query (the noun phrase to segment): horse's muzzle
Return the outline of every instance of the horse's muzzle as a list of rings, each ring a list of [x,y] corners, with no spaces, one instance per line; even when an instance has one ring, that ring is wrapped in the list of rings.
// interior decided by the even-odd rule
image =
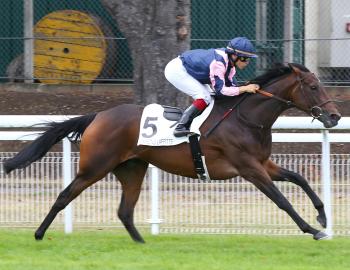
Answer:
[[[329,114],[328,112],[324,112],[319,116],[317,118],[318,120],[323,123],[324,127],[327,128],[331,128],[337,125],[339,120],[341,119],[341,116],[342,115],[333,113],[334,114]]]

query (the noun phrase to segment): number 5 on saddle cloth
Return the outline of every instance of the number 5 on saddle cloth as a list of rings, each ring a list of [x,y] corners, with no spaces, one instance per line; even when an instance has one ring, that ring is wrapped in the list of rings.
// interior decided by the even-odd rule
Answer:
[[[202,153],[198,139],[201,134],[199,129],[202,124],[209,115],[214,105],[214,101],[212,101],[208,107],[204,110],[202,114],[194,119],[191,126],[191,135],[187,137],[174,137],[173,132],[177,122],[180,118],[182,114],[181,110],[177,108],[159,105],[160,104],[152,104],[148,105],[144,108],[140,124],[140,129],[138,141],[137,145],[160,146],[171,146],[180,144],[185,142],[189,143],[192,155],[196,173],[199,179],[205,181],[210,181],[209,174],[205,162],[205,158]]]

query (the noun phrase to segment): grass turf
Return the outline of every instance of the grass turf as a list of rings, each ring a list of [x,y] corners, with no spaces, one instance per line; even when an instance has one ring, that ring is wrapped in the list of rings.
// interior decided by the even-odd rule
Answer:
[[[4,270],[27,269],[25,270],[58,269],[62,270],[113,269],[121,270],[128,269],[136,270],[191,269],[219,270],[230,269],[268,269],[285,270],[290,269],[311,270],[334,269],[350,269],[350,238],[338,238],[316,242],[310,237],[274,237],[235,235],[161,235],[157,236],[145,235],[146,244],[135,244],[125,233],[112,231],[82,231],[67,235],[57,231],[49,231],[43,241],[34,241],[32,230],[8,230],[0,229],[0,269]]]

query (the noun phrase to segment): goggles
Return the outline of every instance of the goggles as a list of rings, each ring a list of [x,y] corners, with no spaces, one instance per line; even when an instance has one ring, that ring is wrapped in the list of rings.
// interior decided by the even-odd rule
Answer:
[[[242,62],[249,62],[250,60],[250,58],[248,57],[238,56],[238,60]]]

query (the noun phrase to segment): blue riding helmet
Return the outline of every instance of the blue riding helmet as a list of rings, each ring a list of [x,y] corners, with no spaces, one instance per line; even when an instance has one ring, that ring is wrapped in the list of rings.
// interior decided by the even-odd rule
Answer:
[[[226,54],[234,54],[241,57],[253,58],[257,58],[256,52],[254,47],[250,40],[245,37],[236,37],[229,42],[225,50]]]

